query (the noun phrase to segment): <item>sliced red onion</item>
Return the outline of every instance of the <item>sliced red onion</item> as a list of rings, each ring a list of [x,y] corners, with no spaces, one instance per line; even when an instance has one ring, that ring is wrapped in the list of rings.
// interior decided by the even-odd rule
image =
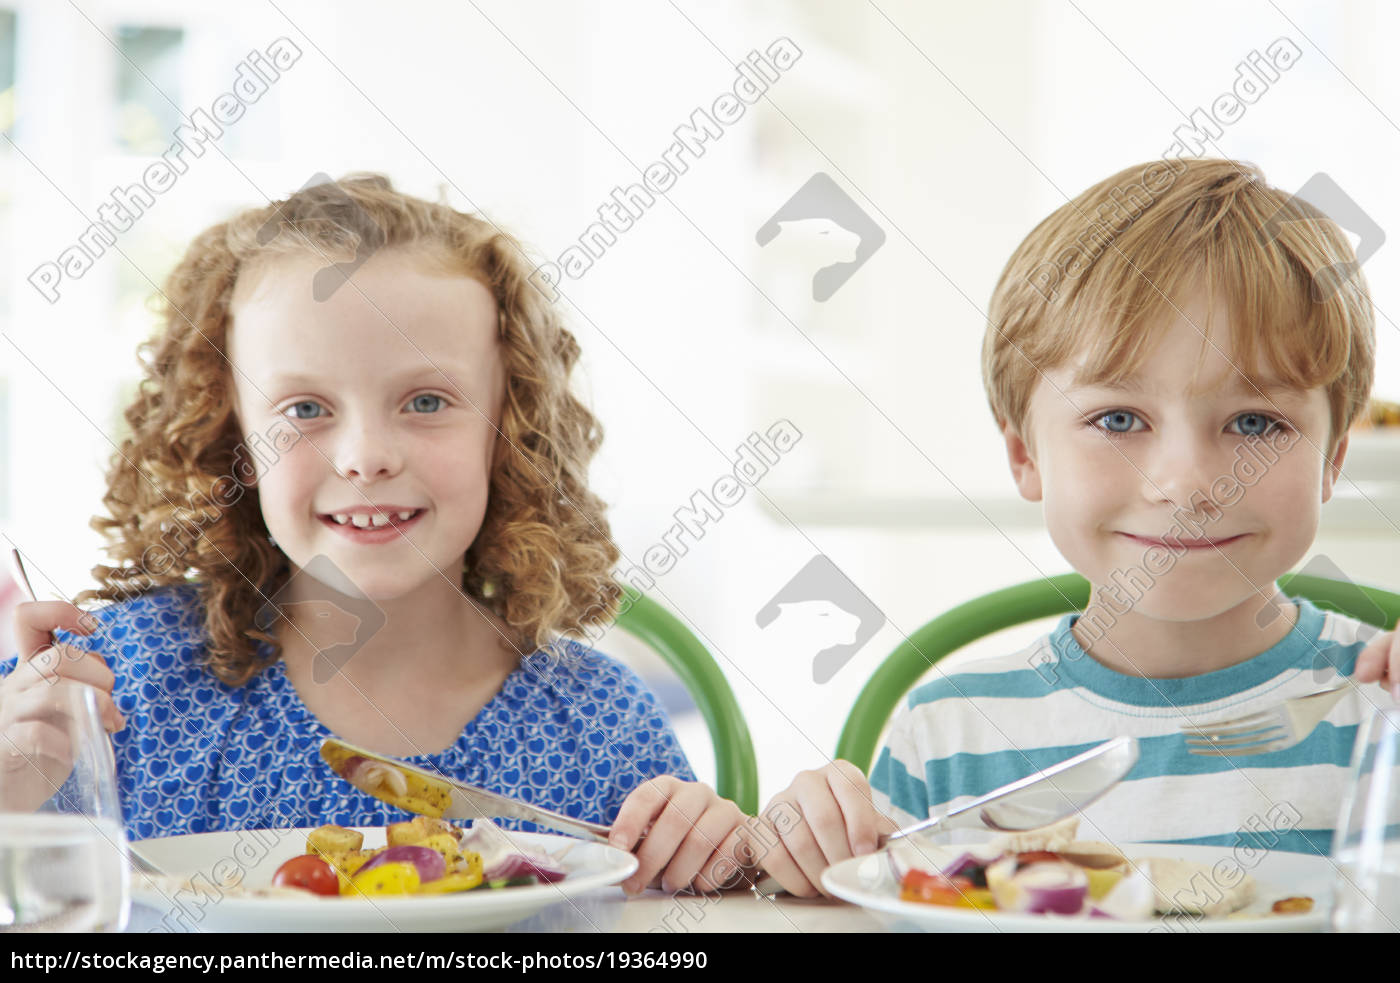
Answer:
[[[384,864],[394,862],[411,862],[417,870],[421,882],[429,882],[443,877],[446,871],[446,861],[439,851],[427,847],[412,845],[398,845],[386,849],[372,858],[359,869],[358,873],[373,869]]]
[[[402,797],[408,794],[406,775],[397,769],[383,763],[356,755],[347,759],[343,766],[343,777],[355,787],[372,796],[385,787],[392,794]]]
[[[545,884],[563,880],[567,872],[547,857],[516,853],[508,856],[484,872],[484,880],[492,881],[533,875]]]
[[[1033,864],[1013,873],[1015,857],[999,862],[988,869],[988,881],[1000,909],[1019,913],[1077,915],[1083,911],[1088,894],[1088,879],[1083,870],[1070,864],[1045,862]]]
[[[564,879],[566,869],[550,855],[531,852],[520,848],[507,833],[488,820],[478,818],[460,840],[461,852],[473,851],[481,855],[483,864],[483,875],[486,880],[506,879],[517,876],[535,875],[547,883]]]

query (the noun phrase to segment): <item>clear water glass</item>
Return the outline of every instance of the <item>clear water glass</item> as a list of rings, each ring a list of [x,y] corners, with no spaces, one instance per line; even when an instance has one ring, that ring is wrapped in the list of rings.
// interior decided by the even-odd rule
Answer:
[[[44,754],[22,752],[9,736],[0,732],[0,932],[43,932],[122,931],[129,917],[130,877],[111,744],[102,724],[94,689],[84,684],[55,677],[55,708],[42,720]]]
[[[1400,707],[1379,708],[1358,730],[1349,783],[1344,798],[1332,848],[1337,871],[1332,917],[1333,929],[1342,932],[1400,932]]]

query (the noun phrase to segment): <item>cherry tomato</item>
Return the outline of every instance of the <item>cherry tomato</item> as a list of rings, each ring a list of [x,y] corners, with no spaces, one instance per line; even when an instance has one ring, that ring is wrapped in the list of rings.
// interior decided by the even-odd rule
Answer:
[[[333,867],[318,855],[302,855],[288,860],[279,867],[273,878],[273,886],[298,888],[322,895],[334,896],[339,894],[339,880]]]

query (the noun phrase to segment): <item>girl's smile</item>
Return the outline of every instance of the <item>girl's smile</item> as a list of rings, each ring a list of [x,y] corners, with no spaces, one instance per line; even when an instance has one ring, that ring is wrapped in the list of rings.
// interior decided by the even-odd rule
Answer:
[[[388,505],[386,506],[356,507],[317,516],[322,523],[353,542],[369,545],[396,541],[426,513],[426,509]]]

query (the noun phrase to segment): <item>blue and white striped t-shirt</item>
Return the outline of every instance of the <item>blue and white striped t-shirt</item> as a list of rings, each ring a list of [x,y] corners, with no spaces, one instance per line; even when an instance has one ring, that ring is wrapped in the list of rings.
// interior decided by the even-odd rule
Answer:
[[[1343,698],[1304,742],[1285,750],[1244,757],[1190,755],[1179,726],[1241,716],[1309,692],[1352,673],[1357,657],[1375,628],[1297,598],[1299,617],[1292,631],[1268,651],[1235,666],[1191,677],[1170,679],[1132,677],[1110,670],[1087,655],[1071,633],[1077,614],[1066,615],[1052,633],[1015,655],[967,664],[967,668],[915,688],[897,716],[871,775],[875,806],[903,825],[927,817],[935,807],[954,807],[1117,736],[1130,734],[1139,740],[1140,759],[1123,782],[1082,812],[1078,838],[1114,842],[1172,842],[1236,847],[1241,844],[1325,855],[1331,847],[1358,724],[1390,699],[1379,686],[1360,686]]]

